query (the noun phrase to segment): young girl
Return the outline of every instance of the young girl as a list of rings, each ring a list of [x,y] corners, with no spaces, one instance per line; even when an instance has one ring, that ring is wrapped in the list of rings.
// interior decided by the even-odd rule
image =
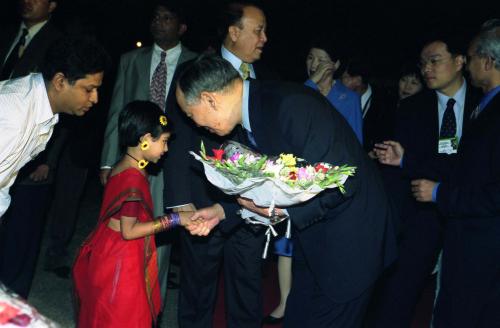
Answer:
[[[170,135],[166,117],[156,105],[147,101],[135,101],[128,104],[120,114],[118,123],[120,146],[125,154],[113,169],[105,189],[98,225],[85,242],[80,250],[73,268],[73,276],[79,309],[78,314],[78,328],[99,327],[135,327],[151,328],[160,310],[160,294],[154,234],[174,227],[178,225],[186,226],[194,224],[189,219],[193,212],[173,213],[153,220],[153,206],[145,168],[150,161],[156,163],[167,150],[167,142]]]

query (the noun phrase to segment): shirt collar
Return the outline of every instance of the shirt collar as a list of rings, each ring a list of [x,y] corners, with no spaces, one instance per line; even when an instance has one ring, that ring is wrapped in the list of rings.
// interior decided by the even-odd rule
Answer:
[[[35,118],[35,123],[40,124],[51,123],[50,126],[58,122],[58,114],[54,114],[51,107],[49,100],[47,91],[43,77],[41,73],[32,74],[33,78],[34,90],[40,90],[40,94],[38,96],[38,104],[42,110],[37,111],[37,114]]]
[[[242,72],[240,71],[240,67],[243,62],[242,60],[222,45],[221,48],[221,56],[226,60],[231,63],[232,66],[237,70],[240,75],[242,75]],[[253,64],[249,63],[247,63],[249,65],[250,73],[250,77],[252,78],[256,78],[255,73],[253,68]]]
[[[23,29],[27,29],[28,31],[28,35],[27,35],[30,39],[34,37],[48,21],[49,20],[45,20],[32,26],[29,28],[28,29],[24,22],[21,23],[20,32],[21,34]]]
[[[160,46],[155,43],[154,42],[153,51],[156,55],[161,56],[162,51],[167,53],[166,59],[167,58],[171,57],[175,54],[180,54],[182,50],[182,47],[181,42],[178,42],[178,44],[176,46],[165,51]]]
[[[479,110],[482,111],[495,96],[499,93],[500,93],[500,85],[498,86],[497,86],[485,94],[482,99],[479,105]]]
[[[242,125],[246,130],[251,132],[250,120],[249,115],[249,82],[250,81],[247,80],[243,81],[242,106]]]
[[[438,98],[439,105],[446,110],[448,99],[453,98],[458,106],[458,108],[464,108],[466,91],[467,85],[465,79],[462,79],[462,85],[452,97],[450,97],[438,91],[436,91]]]
[[[363,109],[364,107],[371,97],[372,95],[372,89],[369,83],[367,86],[367,90],[365,91],[361,97],[361,102]]]

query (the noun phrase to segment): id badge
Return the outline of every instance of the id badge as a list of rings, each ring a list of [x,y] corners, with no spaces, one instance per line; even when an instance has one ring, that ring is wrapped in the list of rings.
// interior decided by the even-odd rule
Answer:
[[[452,138],[440,138],[439,140],[438,149],[438,153],[441,154],[455,154],[457,153],[458,145],[458,140],[457,136]]]

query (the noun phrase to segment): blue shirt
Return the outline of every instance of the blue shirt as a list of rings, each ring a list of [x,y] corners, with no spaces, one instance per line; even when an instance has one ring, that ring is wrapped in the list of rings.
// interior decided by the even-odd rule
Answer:
[[[326,97],[335,108],[346,120],[351,127],[359,141],[362,144],[363,139],[362,134],[362,117],[360,96],[356,93],[343,85],[340,81],[336,80],[333,86]],[[308,79],[305,83],[305,85],[315,90],[319,91],[318,87],[312,80]]]

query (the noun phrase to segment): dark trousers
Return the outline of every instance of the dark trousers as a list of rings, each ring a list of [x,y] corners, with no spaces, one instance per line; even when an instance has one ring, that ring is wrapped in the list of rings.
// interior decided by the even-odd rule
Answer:
[[[42,234],[44,227],[45,216],[49,197],[49,191],[50,185],[20,185],[14,185],[11,189],[11,203],[9,209],[3,217],[0,226],[0,281],[24,298],[28,297],[35,271],[37,258],[39,253]]]
[[[356,328],[362,326],[364,316],[370,297],[372,288],[371,287],[366,290],[360,295],[354,299],[344,303],[336,302],[323,292],[317,284],[314,274],[310,269],[304,256],[299,242],[294,238],[294,249],[292,263],[292,287],[289,295],[287,301],[284,319],[284,328]]]
[[[60,161],[56,175],[54,199],[52,203],[51,214],[48,231],[49,235],[49,244],[47,249],[46,262],[46,268],[51,269],[62,266],[70,266],[67,251],[67,247],[73,235],[78,216],[78,211],[80,203],[85,187],[88,169],[75,166],[72,162],[70,156],[70,151],[66,148]]]
[[[185,231],[181,231],[181,278],[180,283],[178,320],[180,328],[191,328],[195,327],[206,328],[212,327],[214,309],[216,302],[217,286],[220,264],[223,258],[224,266],[224,291],[227,327],[233,328],[260,327],[263,314],[262,296],[261,292],[262,278],[261,266],[265,235],[263,228],[255,231],[254,227],[246,224],[242,224],[229,234],[224,234],[218,228],[208,237],[192,237]]]
[[[369,310],[368,327],[375,327],[386,328],[390,327],[399,328],[410,327],[413,319],[416,306],[423,290],[428,282],[432,271],[436,263],[442,244],[442,222],[437,212],[433,208],[410,215],[405,223],[404,229],[399,249],[399,257],[395,264],[382,276],[377,285]]]

